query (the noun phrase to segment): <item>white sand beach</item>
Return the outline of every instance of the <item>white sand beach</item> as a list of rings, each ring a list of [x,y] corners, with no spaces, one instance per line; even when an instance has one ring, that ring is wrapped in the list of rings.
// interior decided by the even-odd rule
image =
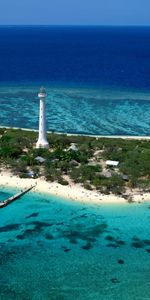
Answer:
[[[57,196],[77,201],[88,203],[102,204],[105,203],[127,203],[128,200],[120,196],[114,195],[113,194],[107,195],[101,194],[95,190],[96,191],[91,191],[87,190],[80,185],[78,184],[73,184],[71,183],[67,186],[60,185],[59,183],[55,182],[48,182],[40,178],[36,179],[32,179],[28,178],[26,179],[22,179],[18,177],[13,175],[9,172],[8,171],[4,171],[0,173],[0,189],[3,190],[3,187],[14,187],[20,189],[24,189],[29,187],[32,185],[36,185],[33,190],[35,192],[54,195]],[[128,195],[132,196],[133,201],[138,202],[150,201],[150,193],[145,193],[139,192],[137,189],[132,195],[130,191],[130,194]]]
[[[150,136],[140,136],[134,135],[136,136],[126,135],[96,135],[92,134],[92,135],[89,134],[84,136],[95,138],[104,138],[115,139],[122,138],[120,139],[135,140],[150,140]],[[38,132],[38,129],[34,129],[19,127],[2,126],[0,126],[0,128],[12,129],[16,130],[20,130],[32,132]],[[83,136],[83,134],[76,133],[72,133],[53,131],[47,131],[47,133],[52,134],[54,133],[58,135],[77,136]]]

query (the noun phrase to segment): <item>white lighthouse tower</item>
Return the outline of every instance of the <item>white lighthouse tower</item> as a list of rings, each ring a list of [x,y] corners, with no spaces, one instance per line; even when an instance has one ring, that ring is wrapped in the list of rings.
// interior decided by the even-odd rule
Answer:
[[[46,92],[44,88],[42,87],[39,92],[38,96],[40,100],[39,118],[39,135],[38,140],[36,144],[36,148],[48,148],[49,146],[49,144],[47,140],[46,133],[46,124],[45,107],[45,99],[47,95],[46,96]]]

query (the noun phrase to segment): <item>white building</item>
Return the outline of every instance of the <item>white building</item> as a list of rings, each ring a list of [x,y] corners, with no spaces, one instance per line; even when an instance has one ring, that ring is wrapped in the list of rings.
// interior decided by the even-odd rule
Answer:
[[[76,145],[74,144],[76,143],[71,143],[71,145],[68,149],[68,150],[77,151],[78,151],[78,149]]]
[[[40,100],[39,118],[39,135],[38,140],[36,144],[36,148],[48,148],[49,146],[49,144],[47,140],[46,133],[46,124],[45,107],[45,99],[47,95],[46,96],[46,92],[44,88],[41,88],[39,93],[38,96]]]
[[[106,163],[106,165],[110,166],[117,167],[119,163],[119,161],[117,161],[107,160]]]

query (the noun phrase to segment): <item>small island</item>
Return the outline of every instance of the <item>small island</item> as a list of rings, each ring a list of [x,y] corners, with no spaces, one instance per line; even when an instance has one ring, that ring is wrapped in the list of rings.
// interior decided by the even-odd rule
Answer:
[[[124,201],[132,202],[133,201],[149,200],[150,184],[150,140],[141,138],[136,139],[97,137],[49,133],[47,136],[50,149],[36,148],[36,144],[38,133],[30,130],[1,128],[0,131],[0,184],[22,188],[26,187],[30,184],[36,183],[36,191],[53,194],[75,200],[91,201],[96,202],[103,200],[107,202]]]

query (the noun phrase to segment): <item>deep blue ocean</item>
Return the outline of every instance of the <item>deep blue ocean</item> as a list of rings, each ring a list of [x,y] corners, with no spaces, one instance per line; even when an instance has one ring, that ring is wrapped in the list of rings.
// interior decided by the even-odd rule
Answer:
[[[0,125],[14,126],[30,128],[38,128],[38,100],[37,95],[39,87],[43,85],[46,87],[48,95],[47,102],[47,128],[52,131],[71,132],[76,133],[108,135],[149,135],[150,131],[150,124],[149,120],[150,108],[150,27],[67,27],[52,26],[20,27],[10,26],[4,27],[0,26]]]

